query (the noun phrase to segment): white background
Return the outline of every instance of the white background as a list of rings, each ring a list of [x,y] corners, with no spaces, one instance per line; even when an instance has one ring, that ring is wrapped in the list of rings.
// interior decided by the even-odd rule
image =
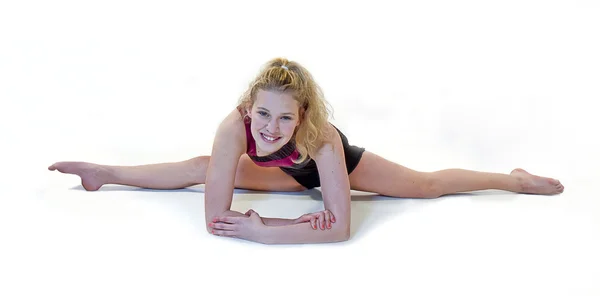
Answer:
[[[596,1],[359,1],[98,1],[55,1],[6,1],[0,4],[0,123],[2,176],[0,215],[0,295],[231,295],[240,294],[263,295],[387,294],[412,295],[600,295],[600,206],[595,185],[599,177],[598,102],[600,98],[600,7]],[[353,191],[353,235],[351,241],[337,244],[270,246],[211,236],[204,231],[203,185],[181,190],[156,191],[109,185],[94,193],[82,190],[77,177],[45,170],[54,161],[72,160],[124,165],[177,161],[210,153],[214,131],[264,62],[279,55],[301,63],[312,72],[335,110],[333,121],[355,144],[410,168],[427,171],[456,168],[507,173],[517,167],[562,180],[566,192],[557,196],[522,195],[499,191],[484,191],[430,200],[394,199]],[[265,216],[294,217],[323,208],[319,189],[295,194],[265,194],[238,190],[234,198],[234,210],[254,209]]]

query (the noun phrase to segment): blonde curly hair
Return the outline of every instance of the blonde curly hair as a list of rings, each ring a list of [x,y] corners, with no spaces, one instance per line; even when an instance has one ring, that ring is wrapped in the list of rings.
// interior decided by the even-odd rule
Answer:
[[[330,138],[330,128],[328,128],[328,120],[332,110],[324,97],[323,91],[308,71],[298,63],[281,57],[272,59],[263,65],[259,73],[249,85],[248,89],[243,93],[238,102],[238,106],[244,110],[250,110],[255,102],[257,93],[261,90],[266,91],[291,92],[294,98],[299,103],[300,125],[295,130],[293,139],[300,156],[294,163],[298,164],[305,161],[310,157],[316,155],[321,146]]]

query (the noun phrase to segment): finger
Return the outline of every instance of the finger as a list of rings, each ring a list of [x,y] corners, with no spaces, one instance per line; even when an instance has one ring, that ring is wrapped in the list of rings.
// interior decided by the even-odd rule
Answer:
[[[335,223],[336,219],[335,221],[335,217],[331,211],[329,211],[329,212],[331,216],[331,222],[334,223]]]
[[[320,227],[323,231],[325,228],[325,216],[326,215],[322,214],[319,217]]]
[[[326,210],[324,213],[325,218],[326,228],[329,229],[331,228],[330,213],[330,212]]]
[[[235,237],[236,233],[237,232],[226,230],[217,230],[213,229],[212,232],[212,234],[220,236],[233,237]]]
[[[313,229],[317,229],[317,219],[315,217],[311,217],[310,222]]]
[[[315,229],[318,229],[322,227],[321,225],[324,223],[322,223],[323,217],[323,213],[319,212],[314,214],[315,220]]]
[[[209,223],[209,227],[210,227],[216,230],[228,230],[232,231],[237,229],[237,225],[235,224],[231,224],[219,222],[215,223]]]
[[[217,222],[232,223],[230,224],[236,223],[238,223],[242,220],[240,219],[247,219],[247,217],[238,217],[222,216],[218,216],[214,218],[212,222],[217,223]]]

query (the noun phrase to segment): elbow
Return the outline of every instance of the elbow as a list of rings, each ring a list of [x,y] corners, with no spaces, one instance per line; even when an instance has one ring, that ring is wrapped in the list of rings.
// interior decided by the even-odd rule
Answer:
[[[346,241],[350,240],[351,234],[349,226],[347,230],[343,232],[342,240],[340,241]]]
[[[208,233],[212,235],[213,233],[213,229],[214,228],[210,227],[210,223],[212,223],[214,219],[219,215],[213,211],[214,212],[206,211],[205,212],[205,226]]]
[[[341,216],[335,216],[337,221],[331,224],[332,228],[331,237],[333,240],[333,242],[342,242],[350,240],[351,236],[351,220],[349,216],[347,217]]]
[[[211,213],[205,212],[205,226],[208,232],[211,233],[212,231],[212,230],[209,226],[209,224],[213,218],[213,214],[212,216]]]
[[[339,227],[337,232],[339,240],[340,241],[346,241],[350,240],[351,236],[351,219],[349,215],[346,217],[341,217],[337,222],[339,223],[335,223]]]
[[[344,225],[344,227],[340,227],[342,228],[338,230],[335,236],[335,242],[342,242],[350,240],[351,236],[350,225]]]
[[[335,242],[344,242],[350,240],[350,238],[351,236],[349,232],[344,232],[340,234],[339,234],[334,241]]]
[[[207,220],[205,223],[205,228],[206,226],[207,233],[212,235],[213,234],[213,230],[209,225],[210,222]]]
[[[344,233],[344,234],[337,236],[335,240],[332,242],[344,242],[349,240],[350,239],[350,235],[349,233],[347,234]]]

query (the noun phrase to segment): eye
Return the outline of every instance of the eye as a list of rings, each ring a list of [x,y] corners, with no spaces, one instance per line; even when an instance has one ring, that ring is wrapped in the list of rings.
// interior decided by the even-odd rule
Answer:
[[[257,113],[262,116],[264,117],[268,117],[268,116],[267,112],[263,111],[258,111]]]
[[[282,118],[287,121],[292,120],[292,118],[288,116],[283,116]]]

